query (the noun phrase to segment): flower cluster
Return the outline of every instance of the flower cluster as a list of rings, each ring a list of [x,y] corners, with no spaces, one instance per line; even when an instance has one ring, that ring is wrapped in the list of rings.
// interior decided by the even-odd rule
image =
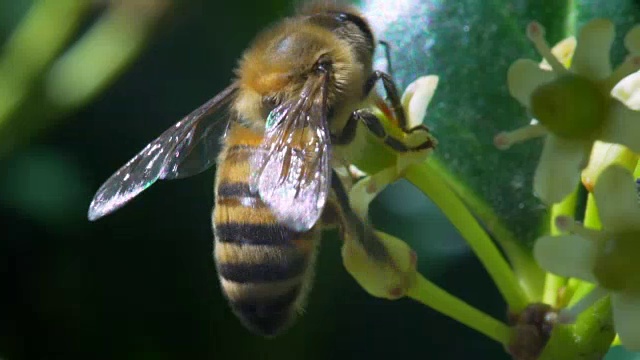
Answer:
[[[559,313],[561,318],[575,319],[578,313],[605,295],[610,295],[615,328],[623,344],[630,350],[640,350],[640,269],[636,260],[640,254],[640,206],[637,199],[636,181],[627,168],[635,168],[640,150],[640,73],[636,72],[640,67],[640,27],[636,26],[625,36],[625,45],[630,55],[612,72],[608,55],[614,38],[612,22],[602,19],[594,19],[581,29],[577,39],[568,38],[550,50],[544,39],[544,29],[535,21],[528,26],[527,34],[543,58],[542,64],[522,59],[515,62],[508,71],[508,84],[511,95],[521,103],[534,118],[531,124],[517,130],[498,134],[493,141],[499,149],[506,149],[515,143],[539,136],[545,136],[544,146],[534,179],[534,192],[545,203],[550,205],[561,202],[575,189],[580,180],[593,195],[603,227],[601,230],[584,227],[568,216],[560,216],[555,219],[557,229],[570,233],[559,236],[543,236],[535,242],[534,257],[541,266],[553,273],[597,284],[597,288],[576,305]]]
[[[503,150],[531,138],[544,137],[544,147],[534,175],[534,193],[548,206],[561,203],[576,189],[581,180],[594,199],[603,229],[586,227],[575,221],[573,216],[557,216],[554,225],[564,234],[557,236],[543,236],[536,240],[533,255],[538,264],[551,273],[595,285],[595,289],[567,309],[556,309],[553,304],[530,303],[528,307],[510,304],[519,318],[505,337],[500,324],[475,313],[466,324],[477,329],[506,344],[511,354],[525,354],[523,358],[537,358],[549,340],[556,323],[576,319],[578,314],[605,296],[609,296],[615,329],[623,345],[632,350],[640,350],[640,250],[640,206],[636,180],[630,171],[639,163],[640,146],[640,25],[626,33],[624,44],[630,55],[613,70],[608,56],[614,39],[614,25],[604,18],[587,22],[576,37],[567,38],[551,49],[544,39],[544,28],[537,22],[529,23],[526,34],[542,57],[542,62],[524,59],[516,60],[507,71],[509,93],[523,105],[533,118],[530,124],[518,129],[496,135],[494,145]],[[372,258],[360,242],[347,238],[342,249],[343,262],[347,270],[366,291],[376,297],[395,299],[429,288],[435,298],[443,291],[435,287],[421,287],[424,279],[416,271],[416,255],[407,244],[388,234],[376,231],[376,236],[390,255],[391,261],[383,263]],[[351,205],[361,218],[367,219],[370,202],[389,184],[404,176],[409,166],[424,161],[433,149],[415,152],[394,153],[392,164],[368,174],[352,166],[347,177],[360,176],[360,181],[348,186]],[[420,126],[438,82],[437,76],[426,76],[418,79],[407,88],[401,99],[410,129]],[[395,132],[404,144],[416,144],[428,140],[437,143],[428,131]],[[452,301],[460,312],[450,311],[446,313],[462,321],[469,309],[457,299]],[[393,122],[391,112],[379,105],[376,114]],[[495,281],[499,276],[493,261],[485,264]],[[495,283],[503,290],[512,284],[506,276]],[[474,250],[491,245],[476,243]],[[527,336],[517,338],[518,329]],[[539,334],[534,342],[528,334]],[[429,298],[424,293],[416,298]]]
[[[534,191],[547,205],[560,202],[575,189],[580,179],[580,172],[587,164],[595,140],[624,145],[635,152],[640,152],[640,113],[632,109],[610,93],[618,82],[640,68],[640,28],[635,28],[626,35],[625,44],[631,55],[612,72],[608,55],[614,38],[613,24],[609,20],[595,19],[586,24],[579,33],[569,69],[554,55],[544,39],[544,28],[534,21],[528,26],[527,35],[545,61],[547,67],[526,59],[517,60],[508,70],[508,85],[510,93],[534,116],[535,122],[517,130],[498,134],[494,140],[497,147],[505,150],[515,143],[535,137],[545,136],[545,143],[534,179]]]
[[[636,351],[640,350],[640,264],[637,260],[640,253],[640,205],[637,200],[634,177],[625,169],[616,165],[607,167],[601,174],[594,188],[594,195],[596,200],[603,229],[599,230],[585,228],[569,217],[556,217],[557,227],[571,234],[560,236],[545,236],[537,240],[534,250],[535,257],[541,266],[555,273],[569,277],[573,277],[597,284],[611,294],[615,328],[625,346]],[[592,303],[598,297],[589,299]]]

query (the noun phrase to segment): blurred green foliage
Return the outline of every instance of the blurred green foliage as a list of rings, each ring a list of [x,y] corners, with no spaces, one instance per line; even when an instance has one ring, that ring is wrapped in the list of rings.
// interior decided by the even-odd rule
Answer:
[[[3,0],[0,4],[0,65],[13,55],[12,38],[35,6],[78,5],[74,16],[60,16],[47,35],[69,29],[55,43],[39,44],[45,37],[35,36],[25,40],[34,50],[50,49],[19,83],[10,83],[1,74],[17,75],[16,67],[31,66],[22,60],[0,67],[0,89],[11,89],[0,102],[16,95],[18,100],[0,119],[0,209],[3,226],[0,242],[0,263],[6,265],[0,275],[0,357],[8,359],[55,359],[59,358],[122,359],[229,358],[285,359],[370,358],[396,357],[508,359],[502,348],[462,325],[408,300],[390,302],[369,297],[343,270],[336,233],[327,233],[319,260],[316,283],[306,313],[289,333],[270,341],[250,335],[231,314],[219,290],[212,258],[211,210],[213,172],[180,181],[159,183],[114,215],[90,224],[85,217],[93,192],[114,171],[166,128],[225,87],[237,59],[256,31],[291,11],[290,1],[211,2],[206,0],[66,1]],[[555,42],[593,16],[613,17],[619,32],[613,59],[621,60],[621,36],[640,16],[636,1],[416,1],[371,1],[361,2],[384,39],[391,40],[394,69],[402,88],[419,75],[438,74],[441,80],[426,120],[440,141],[439,158],[494,209],[524,246],[530,244],[547,214],[531,193],[531,176],[540,150],[534,141],[506,154],[493,149],[490,139],[497,131],[516,127],[528,121],[522,110],[508,95],[505,82],[507,66],[518,57],[536,57],[523,32],[526,22],[535,18],[547,26],[549,42]],[[402,180],[385,191],[372,208],[372,220],[379,228],[408,241],[420,256],[419,270],[452,293],[497,318],[504,319],[504,304],[490,279],[445,217],[418,191]],[[632,359],[615,348],[616,359]]]

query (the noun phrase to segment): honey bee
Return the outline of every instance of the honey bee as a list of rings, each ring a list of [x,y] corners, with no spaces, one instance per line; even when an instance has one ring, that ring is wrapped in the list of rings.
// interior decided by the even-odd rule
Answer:
[[[351,209],[344,185],[334,169],[339,162],[337,153],[354,142],[359,123],[397,151],[417,151],[433,146],[429,141],[412,148],[397,139],[387,135],[379,119],[367,110],[376,81],[382,81],[399,126],[407,132],[428,130],[424,126],[408,129],[396,87],[388,74],[372,70],[372,60],[376,42],[368,22],[354,7],[313,3],[300,8],[294,16],[281,20],[259,34],[242,56],[231,84],[210,100],[168,129],[110,177],[99,189],[90,205],[88,217],[93,221],[118,209],[159,179],[176,179],[196,175],[217,164],[215,184],[215,203],[212,220],[215,240],[214,256],[221,287],[230,307],[248,329],[263,336],[272,337],[288,329],[304,306],[313,277],[314,263],[322,227],[338,226],[342,237],[356,239],[372,258],[384,262],[393,261],[369,225]],[[220,140],[213,128],[225,118],[226,129]]]

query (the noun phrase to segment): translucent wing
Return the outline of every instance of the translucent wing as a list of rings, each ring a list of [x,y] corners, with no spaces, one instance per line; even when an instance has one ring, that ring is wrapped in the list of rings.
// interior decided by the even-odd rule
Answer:
[[[306,231],[316,223],[324,207],[330,187],[330,138],[327,122],[326,95],[326,75],[310,77],[306,82],[299,97],[284,102],[271,112],[267,120],[264,139],[262,143],[262,151],[256,151],[251,160],[252,176],[250,180],[251,190],[256,191],[280,221],[297,231]]]
[[[182,142],[174,153],[174,156],[167,159],[166,167],[160,178],[163,179],[180,179],[196,175],[208,169],[215,164],[217,155],[222,145],[221,139],[226,135],[226,130],[221,130],[221,125],[226,125],[227,129],[232,121],[227,115],[220,112],[214,112],[201,118],[200,120],[195,122],[191,129],[187,133]],[[230,121],[218,121],[222,118],[228,119]]]
[[[89,207],[88,216],[89,220],[96,220],[120,208],[137,195],[159,179],[171,179],[182,178],[199,173],[214,165],[219,139],[214,129],[219,122],[218,110],[230,102],[238,86],[233,84],[178,122],[159,136],[116,172],[98,189]]]

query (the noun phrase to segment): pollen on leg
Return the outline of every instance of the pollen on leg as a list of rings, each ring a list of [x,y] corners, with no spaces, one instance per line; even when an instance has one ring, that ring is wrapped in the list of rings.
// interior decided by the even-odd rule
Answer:
[[[528,24],[526,34],[527,32],[527,37],[531,40],[539,54],[545,59],[555,73],[562,74],[568,72],[568,71],[552,53],[550,48],[548,44],[544,38],[545,30],[543,26],[539,22],[533,21]]]

